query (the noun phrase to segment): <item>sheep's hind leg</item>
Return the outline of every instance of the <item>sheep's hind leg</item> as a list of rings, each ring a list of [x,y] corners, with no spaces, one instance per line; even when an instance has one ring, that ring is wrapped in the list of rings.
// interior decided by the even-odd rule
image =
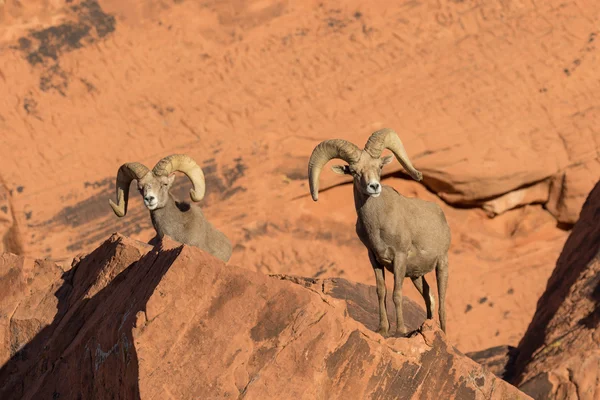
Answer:
[[[446,332],[445,300],[445,296],[448,282],[448,256],[446,255],[439,259],[436,265],[436,275],[438,291],[439,307],[438,305],[439,311],[440,326],[442,331]]]
[[[394,274],[394,287],[393,296],[396,312],[396,319],[397,323],[396,330],[396,336],[406,336],[407,331],[404,323],[403,314],[403,304],[402,287],[403,281],[406,275],[407,257],[404,253],[397,253],[394,258],[393,266]]]
[[[384,271],[384,267],[380,265],[373,255],[371,251],[369,251],[369,259],[372,265],[375,274],[376,282],[376,289],[378,298],[379,308],[379,327],[377,331],[380,334],[385,337],[389,335],[389,321],[387,316],[386,301],[386,291]]]
[[[433,319],[433,315],[435,307],[435,300],[428,284],[424,276],[416,278],[412,278],[412,282],[419,292],[424,299],[426,307],[427,319]]]

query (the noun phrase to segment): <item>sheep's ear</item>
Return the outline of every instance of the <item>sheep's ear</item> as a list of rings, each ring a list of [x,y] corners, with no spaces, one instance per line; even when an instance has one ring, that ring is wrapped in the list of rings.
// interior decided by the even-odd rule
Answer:
[[[350,174],[349,166],[347,165],[335,165],[331,167],[332,171],[336,173],[337,174],[345,175]]]
[[[393,155],[389,155],[382,158],[382,166],[391,163],[393,160]]]
[[[175,175],[176,174],[173,173],[169,174],[167,178],[168,180],[169,185],[170,185],[174,182],[175,176]]]

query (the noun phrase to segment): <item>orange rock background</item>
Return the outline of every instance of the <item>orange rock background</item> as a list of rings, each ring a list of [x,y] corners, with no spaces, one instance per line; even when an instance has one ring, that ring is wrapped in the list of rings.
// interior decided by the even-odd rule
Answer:
[[[449,341],[465,352],[503,344],[516,345],[524,334],[573,223],[577,221],[583,201],[600,176],[600,81],[597,74],[600,5],[593,1],[501,2],[457,1],[391,3],[386,1],[361,2],[207,1],[4,1],[0,2],[0,151],[3,161],[0,171],[0,250],[68,263],[77,254],[92,251],[114,231],[147,242],[153,235],[149,217],[136,195],[132,197],[129,215],[119,220],[108,207],[118,167],[124,162],[141,161],[150,167],[165,155],[185,151],[203,166],[207,179],[207,199],[200,204],[208,218],[231,238],[236,249],[229,265],[267,272],[319,277],[341,277],[372,285],[374,279],[365,251],[354,233],[355,212],[348,180],[323,170],[319,203],[313,203],[308,194],[305,165],[312,149],[319,141],[340,136],[362,146],[371,132],[386,125],[398,131],[415,166],[425,174],[424,185],[406,179],[395,162],[388,167],[385,182],[408,196],[418,196],[442,204],[453,233],[447,310]],[[175,193],[184,200],[189,183],[179,176]],[[407,283],[407,294],[421,304],[421,299]]]

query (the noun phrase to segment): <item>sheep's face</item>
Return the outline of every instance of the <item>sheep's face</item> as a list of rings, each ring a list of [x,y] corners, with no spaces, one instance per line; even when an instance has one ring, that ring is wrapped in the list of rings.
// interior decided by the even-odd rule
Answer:
[[[381,194],[382,188],[381,184],[380,184],[381,172],[384,166],[392,161],[393,157],[392,155],[380,158],[373,158],[364,151],[358,162],[347,165],[336,165],[331,168],[336,173],[341,174],[352,175],[354,181],[354,185],[359,191],[365,195],[373,197],[377,197]]]
[[[150,211],[162,208],[166,205],[169,200],[169,190],[174,180],[175,176],[174,174],[167,176],[155,176],[150,172],[138,181],[138,190],[142,197],[145,205]]]

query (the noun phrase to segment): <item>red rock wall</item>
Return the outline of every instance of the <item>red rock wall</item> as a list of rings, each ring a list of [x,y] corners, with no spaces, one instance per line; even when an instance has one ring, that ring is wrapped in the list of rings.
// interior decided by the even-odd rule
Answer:
[[[597,399],[600,394],[600,185],[600,181],[588,197],[581,212],[581,216],[568,239],[550,279],[545,292],[539,300],[535,315],[525,335],[518,346],[519,355],[512,370],[512,380],[535,398],[558,399]]]

